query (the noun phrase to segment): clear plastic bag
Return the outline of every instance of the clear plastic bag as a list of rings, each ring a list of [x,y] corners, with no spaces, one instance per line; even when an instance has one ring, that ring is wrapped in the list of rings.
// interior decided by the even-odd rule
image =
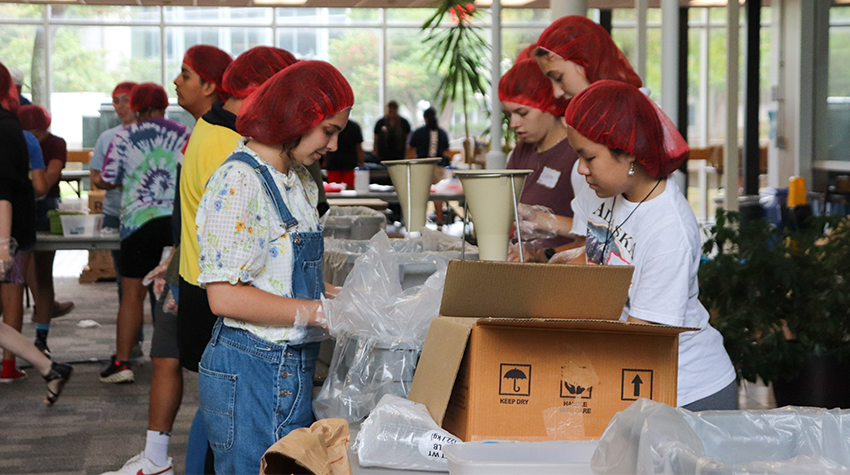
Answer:
[[[708,411],[696,413],[644,399],[640,399],[614,417],[605,430],[591,464],[594,473],[601,474],[754,474],[850,474],[850,411],[837,409],[829,410],[816,408],[788,407],[762,411]]]
[[[424,284],[403,290],[400,279],[398,256],[385,232],[378,232],[370,242],[370,249],[357,259],[341,290],[335,299],[323,302],[330,335],[337,339],[327,378],[313,406],[318,418],[338,417],[354,422],[364,419],[384,394],[406,397],[409,391],[415,367],[431,321],[438,315],[445,278],[446,264],[442,259],[435,262],[438,271],[429,276]]]
[[[411,470],[448,471],[448,464],[442,450],[444,445],[462,442],[458,438],[442,429],[436,424],[425,406],[403,398],[385,394],[368,417],[362,424],[352,448],[357,452],[360,465]]]

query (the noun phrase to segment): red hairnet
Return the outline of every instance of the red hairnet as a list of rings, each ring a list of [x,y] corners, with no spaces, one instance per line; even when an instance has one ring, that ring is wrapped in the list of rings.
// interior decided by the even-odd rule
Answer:
[[[320,61],[300,61],[274,75],[246,99],[242,106],[236,122],[237,131],[241,134],[267,144],[284,144],[292,141],[319,125],[321,121],[353,106],[354,98],[352,88],[340,72],[328,63]]]
[[[168,99],[167,94],[164,88],[157,84],[148,82],[136,85],[132,89],[130,93],[130,105],[131,109],[138,112],[150,109],[154,109],[165,110],[168,106]]]
[[[532,59],[527,59],[517,63],[503,75],[499,82],[498,89],[498,94],[500,102],[510,102],[532,107],[556,116],[562,116],[567,106],[567,101],[562,98],[554,98],[552,83],[541,71],[536,61]]]
[[[10,73],[6,67],[0,62],[0,106],[14,113],[17,112],[20,105],[18,91],[15,83],[12,78]]]
[[[609,34],[602,26],[583,16],[572,15],[560,18],[547,27],[538,39],[538,46],[580,66],[584,67],[587,80],[591,83],[604,79],[616,80],[628,83],[638,87],[643,86],[640,77],[636,74],[623,53],[616,45]]]
[[[119,83],[112,92],[112,97],[120,95],[125,94],[129,95],[133,88],[138,83],[127,81]]]
[[[230,55],[224,51],[214,46],[201,44],[190,47],[184,55],[183,62],[207,82],[215,83],[217,91],[221,100],[225,101],[228,95],[220,88],[225,71],[233,61]]]
[[[689,155],[689,149],[687,144],[671,121],[658,106],[636,87],[622,82],[610,80],[603,80],[594,83],[582,91],[571,100],[565,115],[566,123],[587,139],[614,149],[624,150],[635,156],[651,176],[657,178],[666,177],[678,168]]]
[[[21,106],[18,110],[18,116],[24,130],[30,131],[46,129],[50,127],[52,120],[51,115],[45,107],[39,105],[30,104]]]
[[[283,49],[265,46],[258,46],[241,53],[228,67],[224,73],[221,86],[224,91],[234,97],[244,99],[276,73],[298,61],[290,52]]]

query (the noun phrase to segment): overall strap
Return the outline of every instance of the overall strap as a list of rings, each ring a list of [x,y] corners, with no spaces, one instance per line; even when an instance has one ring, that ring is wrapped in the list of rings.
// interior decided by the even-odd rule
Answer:
[[[270,172],[268,165],[257,160],[252,156],[244,152],[237,152],[230,155],[226,161],[238,161],[246,164],[254,169],[258,176],[267,195],[271,200],[276,209],[279,216],[284,225],[288,229],[296,225],[297,221],[287,208]]]

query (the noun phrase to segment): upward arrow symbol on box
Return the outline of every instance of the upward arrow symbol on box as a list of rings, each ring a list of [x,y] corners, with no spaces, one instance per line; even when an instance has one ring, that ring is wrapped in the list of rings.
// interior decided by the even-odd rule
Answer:
[[[636,397],[640,396],[640,386],[643,382],[639,375],[636,375],[634,379],[630,382],[634,384],[634,397]]]

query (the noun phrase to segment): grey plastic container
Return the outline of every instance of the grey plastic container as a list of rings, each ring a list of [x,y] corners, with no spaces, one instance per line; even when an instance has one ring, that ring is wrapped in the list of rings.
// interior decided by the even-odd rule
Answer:
[[[456,248],[446,247],[445,243],[432,244],[427,240],[421,237],[404,239],[390,239],[391,245],[398,254],[400,283],[404,289],[423,284],[431,274],[437,271],[437,262],[441,260],[447,262],[451,259],[460,259],[462,255],[459,238]],[[365,254],[369,247],[369,241],[343,240],[326,238],[323,265],[324,281],[337,286],[342,286],[346,278],[351,271],[357,258]],[[474,246],[468,245],[465,255],[465,259],[478,260],[478,251]]]
[[[323,236],[339,239],[362,240],[368,240],[381,230],[386,230],[387,220],[386,216],[379,211],[370,208],[359,206],[345,207],[331,206],[324,227]]]

